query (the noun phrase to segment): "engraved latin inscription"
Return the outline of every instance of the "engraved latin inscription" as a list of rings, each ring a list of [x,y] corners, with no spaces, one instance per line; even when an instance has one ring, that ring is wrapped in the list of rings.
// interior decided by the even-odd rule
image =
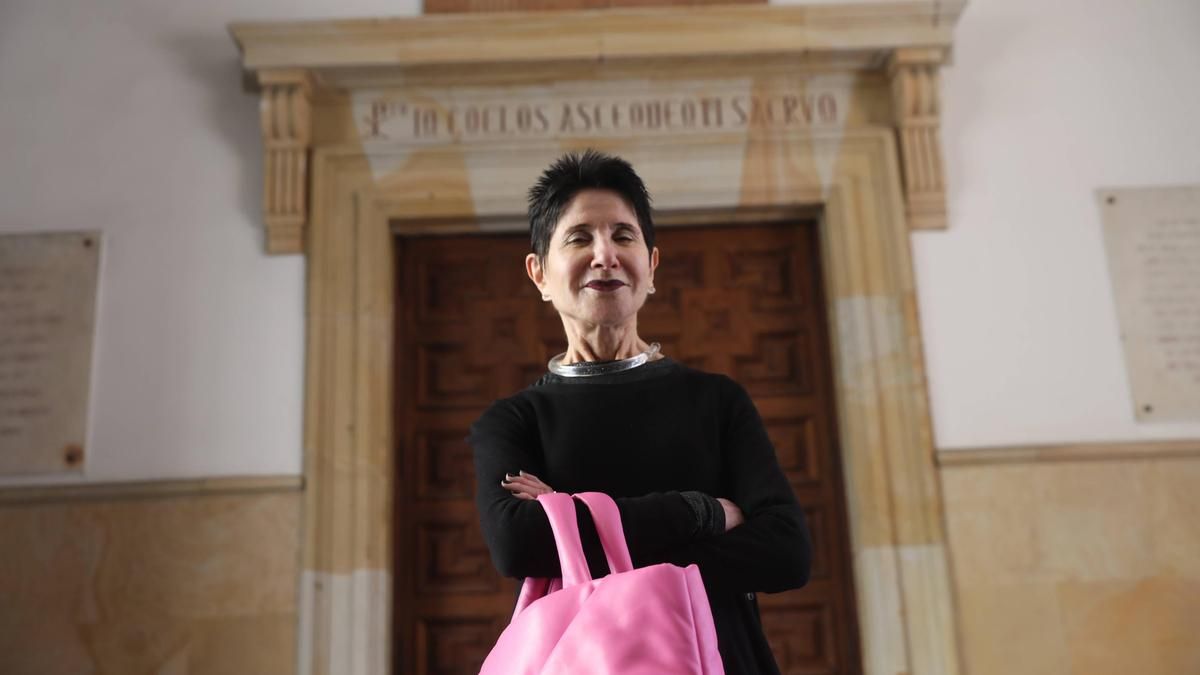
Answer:
[[[748,82],[726,80],[687,82],[670,86],[649,86],[637,82],[616,83],[574,92],[571,86],[468,90],[422,90],[418,95],[365,92],[354,101],[355,121],[362,140],[428,144],[525,139],[557,139],[616,136],[646,136],[674,134],[816,129],[844,124],[849,91],[838,87],[811,87],[802,79],[783,83],[770,93],[752,90]]]
[[[47,283],[38,277],[36,268],[16,264],[0,268],[0,439],[11,439],[20,434],[23,429],[49,416],[50,411],[45,391],[37,386],[35,374],[44,370],[49,359],[49,331],[63,323],[62,314],[47,308],[44,299],[48,289]]]
[[[1126,357],[1138,419],[1146,421],[1177,421],[1200,420],[1200,188],[1104,191],[1100,197],[1105,216],[1105,231]]]
[[[1161,357],[1163,368],[1167,375],[1194,386],[1200,386],[1200,212],[1192,217],[1170,217],[1150,222],[1137,246],[1138,259],[1146,276],[1141,298],[1150,316],[1150,331]]]
[[[0,473],[9,474],[81,469],[83,459],[99,236],[83,233],[8,235],[0,237]]]

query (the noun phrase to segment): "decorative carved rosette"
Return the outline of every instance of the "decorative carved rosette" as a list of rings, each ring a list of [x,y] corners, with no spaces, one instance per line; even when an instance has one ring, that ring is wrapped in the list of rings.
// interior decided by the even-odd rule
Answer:
[[[263,88],[260,109],[261,124],[264,141],[264,213],[267,229],[267,248],[269,253],[301,253],[304,249],[304,233],[307,219],[308,177],[308,156],[311,139],[311,125],[310,106],[311,84],[308,74],[303,70],[261,71],[258,79]]]
[[[941,229],[947,226],[940,131],[939,69],[945,55],[942,49],[898,49],[889,61],[888,72],[892,84],[893,106],[898,133],[903,174],[907,214],[910,227],[914,229]]]

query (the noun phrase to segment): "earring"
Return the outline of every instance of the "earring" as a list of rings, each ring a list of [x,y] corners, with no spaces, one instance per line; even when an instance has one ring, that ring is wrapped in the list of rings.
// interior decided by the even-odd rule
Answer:
[[[543,301],[547,301],[551,300],[551,296],[548,294],[542,294],[542,297],[541,295]]]
[[[653,286],[651,286],[648,290],[648,294],[654,294],[656,291],[655,287]]]

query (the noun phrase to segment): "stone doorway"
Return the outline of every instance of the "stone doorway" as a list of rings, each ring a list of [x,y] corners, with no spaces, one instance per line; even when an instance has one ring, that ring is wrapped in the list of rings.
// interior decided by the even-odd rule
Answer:
[[[305,479],[299,663],[302,673],[384,673],[391,663],[394,409],[401,403],[392,375],[395,323],[394,236],[520,230],[523,192],[539,170],[564,150],[594,146],[629,158],[655,190],[656,206],[674,225],[755,220],[773,211],[817,213],[843,465],[864,673],[956,673],[958,664],[941,502],[935,470],[908,238],[912,228],[945,227],[937,127],[937,79],[962,2],[930,2],[665,9],[243,25],[231,29],[263,91],[268,249],[304,253],[308,259]]]

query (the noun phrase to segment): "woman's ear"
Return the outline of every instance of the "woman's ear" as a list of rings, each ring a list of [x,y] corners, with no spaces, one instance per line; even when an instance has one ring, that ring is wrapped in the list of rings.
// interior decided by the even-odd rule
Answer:
[[[659,250],[656,245],[652,250],[650,256],[650,278],[649,280],[650,286],[653,286],[654,274],[656,269],[659,264]]]
[[[530,252],[525,259],[525,264],[527,275],[540,292],[544,294],[544,288],[545,284],[544,273],[541,262],[536,254]]]

